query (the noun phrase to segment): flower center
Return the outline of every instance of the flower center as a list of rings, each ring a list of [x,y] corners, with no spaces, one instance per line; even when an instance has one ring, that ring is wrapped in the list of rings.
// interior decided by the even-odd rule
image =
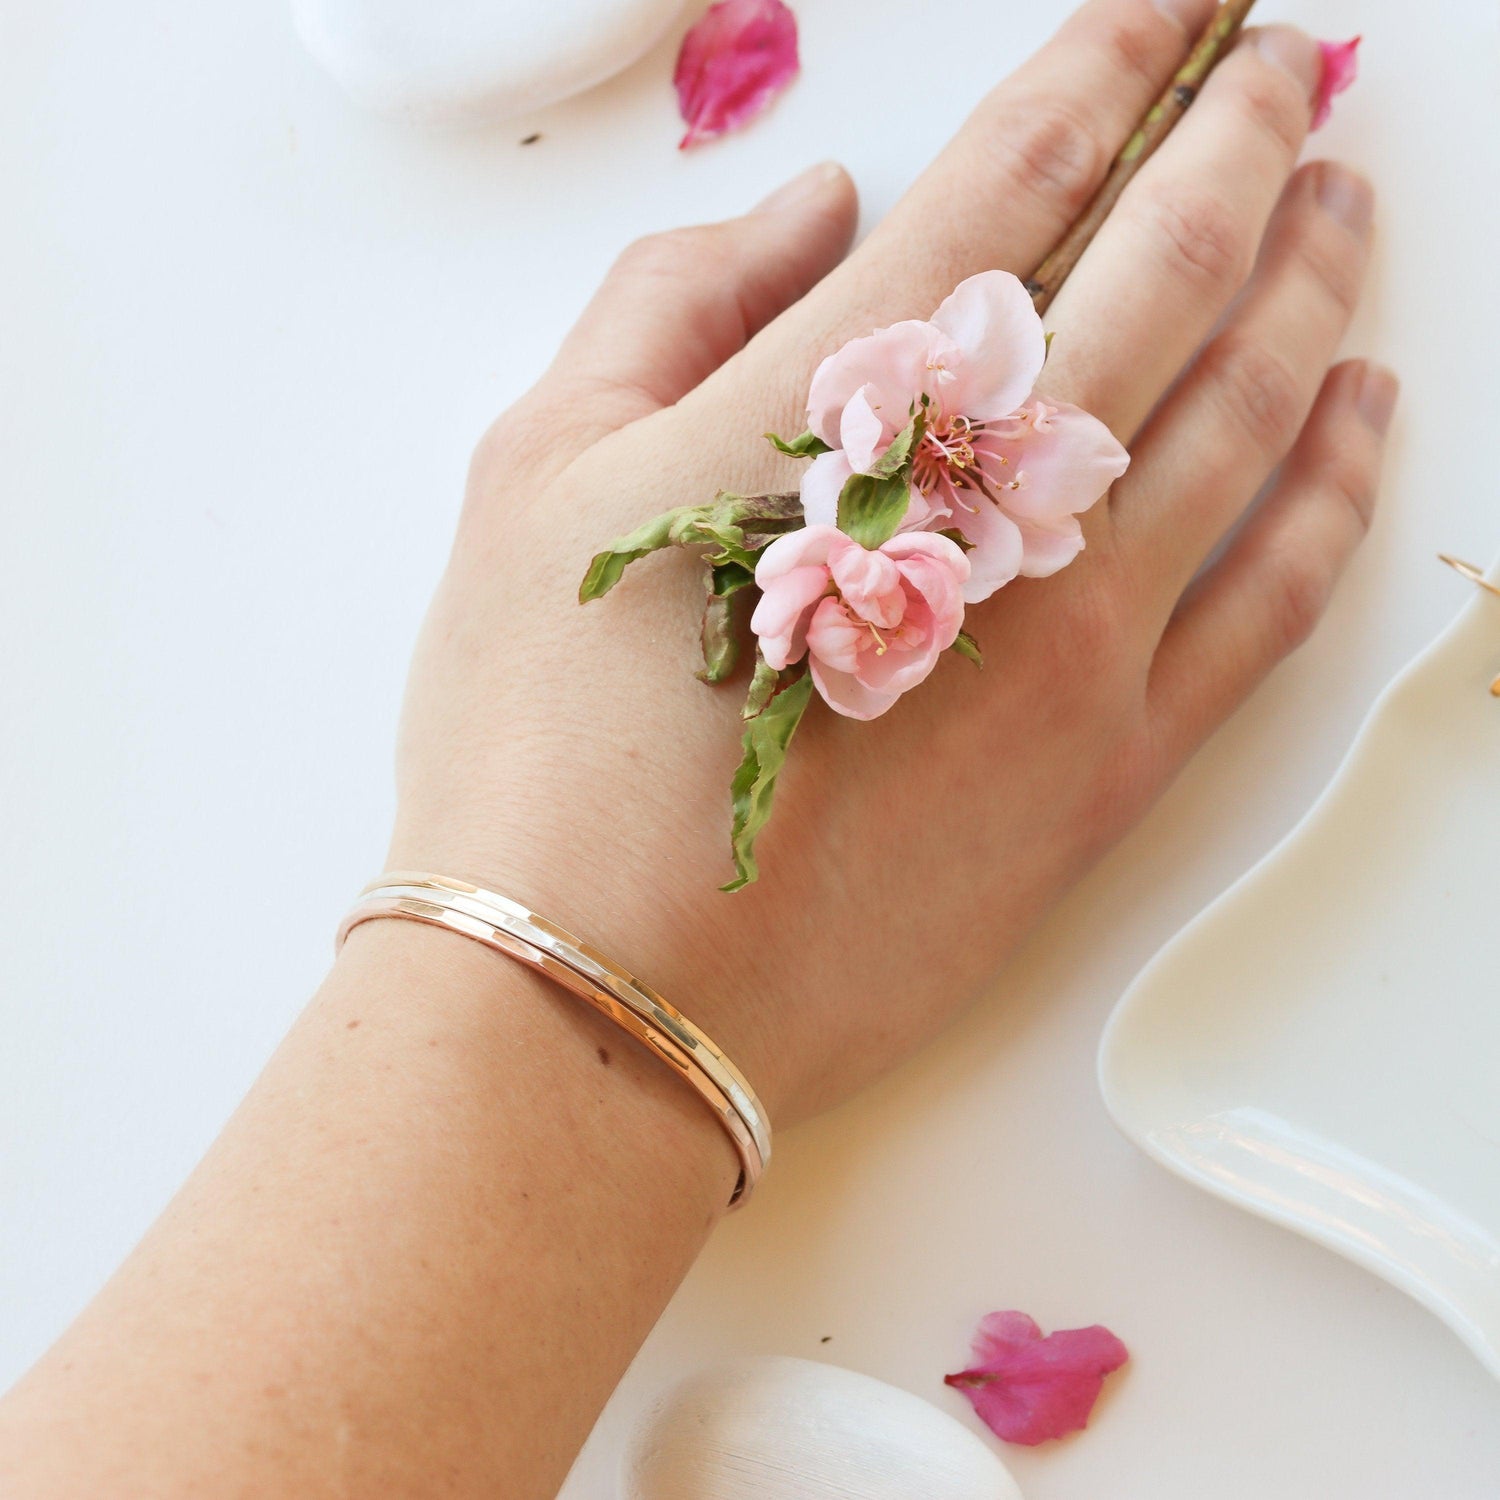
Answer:
[[[913,459],[913,481],[923,494],[930,494],[945,478],[955,484],[969,484],[977,461],[973,440],[977,428],[966,416],[943,416],[931,417]]]
[[[1025,475],[1011,469],[1009,457],[994,450],[993,435],[987,439],[987,425],[962,415],[947,416],[930,413],[925,430],[912,459],[912,483],[924,497],[939,491],[940,497],[972,512],[976,506],[962,498],[962,492],[973,491],[999,506],[998,489],[1020,489]]]

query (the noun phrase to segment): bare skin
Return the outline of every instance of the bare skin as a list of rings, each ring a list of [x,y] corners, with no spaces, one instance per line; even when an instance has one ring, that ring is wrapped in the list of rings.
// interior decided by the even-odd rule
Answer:
[[[796,430],[811,368],[845,337],[931,310],[961,278],[993,266],[1028,272],[1077,213],[1212,4],[1089,0],[1046,49],[1002,85],[854,256],[854,189],[838,168],[814,169],[744,219],[655,237],[627,251],[537,387],[487,433],[477,453],[454,554],[417,649],[399,752],[400,808],[389,863],[480,879],[583,933],[673,998],[743,1066],[781,1126],[826,1108],[883,1072],[950,1018],[1056,900],[1146,809],[1201,742],[1311,629],[1369,520],[1396,381],[1358,360],[1330,368],[1360,290],[1374,205],[1368,185],[1336,164],[1296,167],[1318,72],[1314,43],[1283,27],[1246,38],[1128,192],[1050,312],[1056,336],[1043,393],[1092,409],[1132,448],[1132,469],[1087,519],[1085,554],[1054,580],[1016,582],[969,615],[989,662],[981,676],[959,658],[871,725],[810,713],[762,848],[762,883],[726,897],[726,786],[737,755],[738,691],[706,689],[690,676],[699,580],[686,559],[652,559],[605,601],[580,610],[573,590],[594,547],[660,510],[728,488],[789,488],[797,475],[757,434]],[[667,1072],[569,997],[465,939],[400,922],[359,928],[317,996],[184,1191],[96,1301],[0,1406],[0,1489],[17,1500],[120,1496],[548,1496],[726,1203],[737,1165],[711,1117]],[[1201,564],[1279,466],[1271,492],[1212,569]]]

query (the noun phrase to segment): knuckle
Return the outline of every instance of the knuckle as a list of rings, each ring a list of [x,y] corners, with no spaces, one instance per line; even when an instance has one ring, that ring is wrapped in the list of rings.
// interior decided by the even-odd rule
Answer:
[[[1309,120],[1309,106],[1296,81],[1284,70],[1267,65],[1253,71],[1247,70],[1238,74],[1238,84],[1234,97],[1237,107],[1252,128],[1269,137],[1289,157],[1295,156],[1302,146]]]
[[[1278,657],[1288,655],[1306,642],[1323,616],[1332,584],[1327,571],[1309,552],[1281,550],[1271,556],[1268,567],[1267,602],[1269,606],[1273,648]]]
[[[690,226],[650,234],[629,243],[616,260],[615,274],[648,279],[675,279],[697,272],[706,264],[711,264],[717,252],[717,236],[713,226]]]
[[[1363,257],[1350,243],[1349,236],[1343,233],[1323,232],[1304,236],[1300,248],[1301,258],[1344,321],[1353,315],[1363,284]]]
[[[1122,15],[1102,22],[1099,33],[1100,46],[1116,71],[1149,90],[1153,96],[1162,88],[1161,47],[1153,34],[1157,28],[1155,24],[1147,32],[1137,13]],[[1159,17],[1153,17],[1153,22],[1159,22]]]
[[[1106,168],[1104,147],[1087,121],[1071,108],[1055,100],[1033,99],[1009,105],[993,137],[1000,149],[1004,174],[1014,189],[1029,197],[1060,202],[1072,216],[1082,211]]]
[[[1087,784],[1080,823],[1097,842],[1092,852],[1101,853],[1138,820],[1159,787],[1159,757],[1147,717],[1141,712],[1144,693],[1138,701],[1124,705],[1108,728],[1109,753],[1096,760]]]
[[[1226,295],[1246,280],[1253,262],[1253,246],[1230,205],[1211,192],[1182,182],[1157,187],[1144,198],[1140,214],[1170,274],[1216,295]]]
[[[1058,670],[1076,673],[1079,663],[1086,663],[1092,679],[1118,680],[1124,662],[1136,643],[1136,634],[1131,628],[1131,599],[1105,569],[1096,568],[1085,586],[1081,579],[1068,602],[1065,630],[1059,632],[1054,642]]]
[[[1362,533],[1368,530],[1373,519],[1376,497],[1375,468],[1373,463],[1363,456],[1356,456],[1346,448],[1338,451],[1327,463],[1322,478],[1331,496],[1336,500],[1345,503]]]
[[[1213,344],[1208,355],[1210,381],[1226,414],[1249,438],[1258,452],[1277,459],[1286,452],[1300,427],[1305,404],[1301,382],[1285,359],[1260,342],[1225,335]]]

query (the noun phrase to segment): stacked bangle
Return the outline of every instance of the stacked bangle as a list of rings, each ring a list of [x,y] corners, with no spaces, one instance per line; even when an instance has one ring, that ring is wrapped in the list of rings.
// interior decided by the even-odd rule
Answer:
[[[339,948],[355,925],[381,917],[403,918],[442,927],[474,939],[552,978],[635,1037],[676,1070],[712,1108],[740,1156],[741,1173],[730,1202],[731,1207],[745,1201],[770,1158],[770,1128],[765,1112],[748,1081],[714,1043],[656,992],[586,942],[506,897],[461,880],[420,872],[387,872],[366,887],[338,930]]]

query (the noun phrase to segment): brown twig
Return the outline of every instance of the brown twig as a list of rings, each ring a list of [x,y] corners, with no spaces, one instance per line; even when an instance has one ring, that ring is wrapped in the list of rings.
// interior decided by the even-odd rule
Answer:
[[[1243,24],[1255,0],[1224,0],[1168,87],[1141,122],[1117,158],[1107,178],[1086,209],[1025,284],[1039,314],[1046,309],[1069,276],[1134,175],[1163,142],[1192,103]]]

